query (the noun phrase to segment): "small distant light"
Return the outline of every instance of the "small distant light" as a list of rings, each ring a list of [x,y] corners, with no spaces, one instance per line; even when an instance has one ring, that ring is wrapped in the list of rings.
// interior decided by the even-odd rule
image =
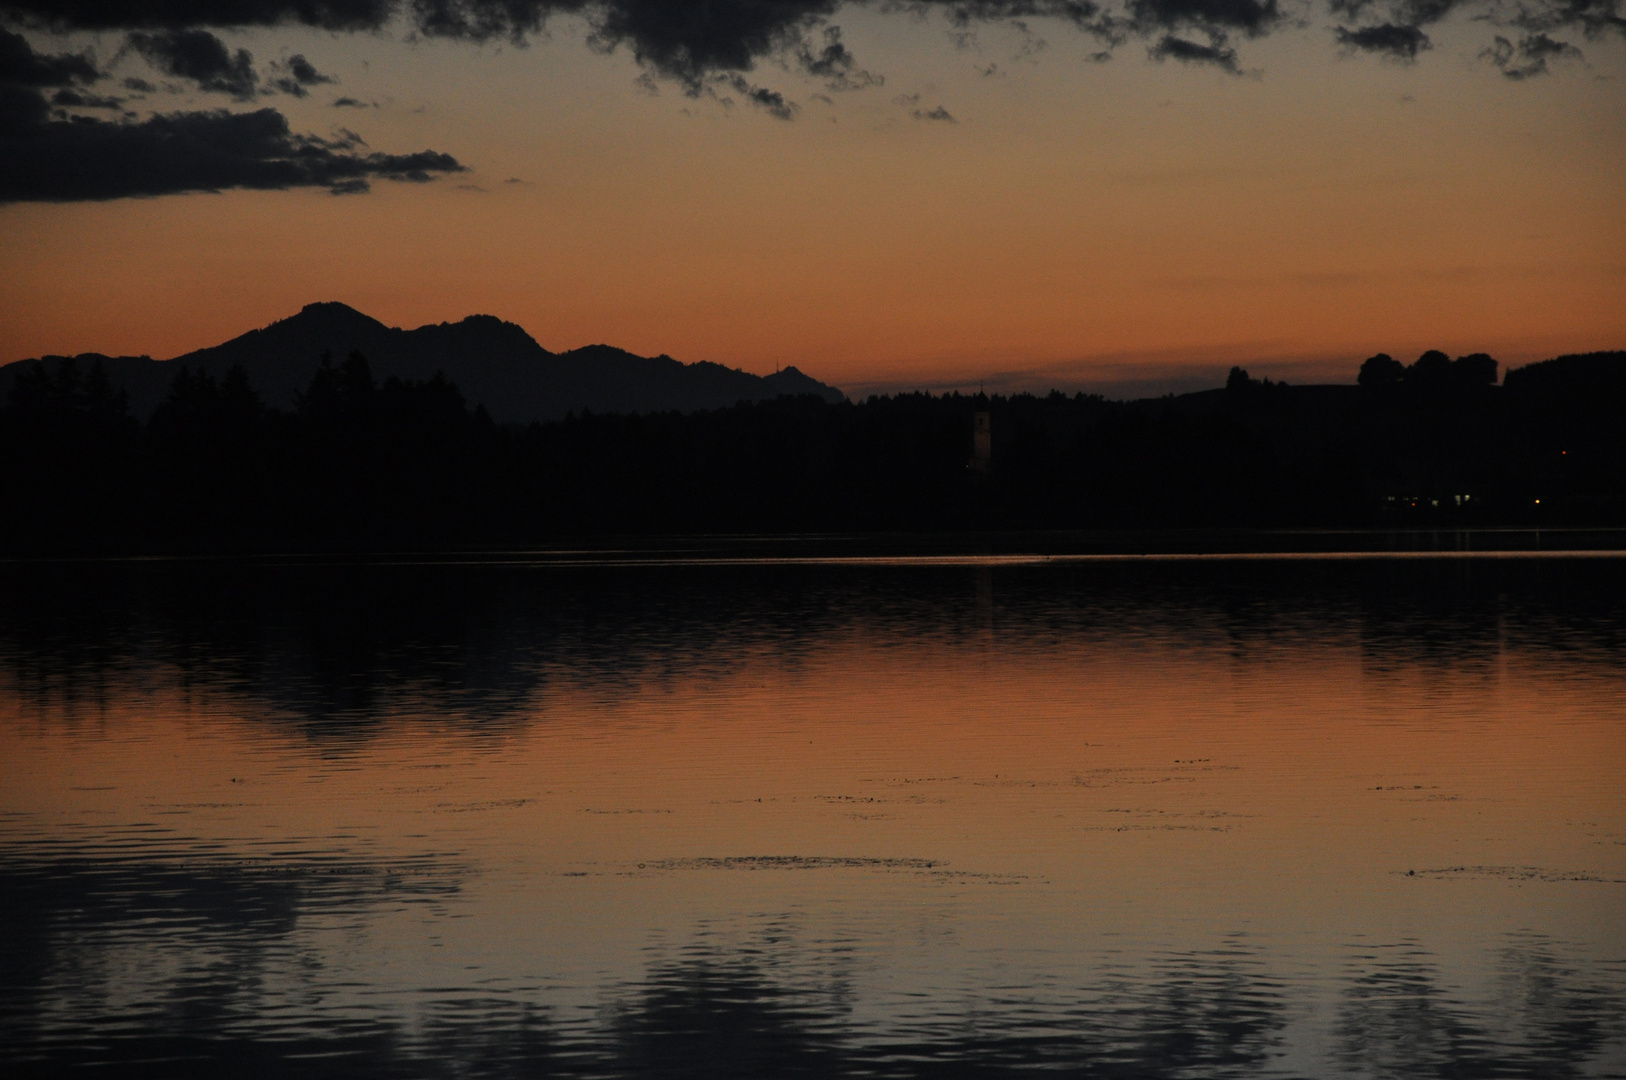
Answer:
[[[1534,500],[1535,504],[1539,505],[1541,501],[1539,498]]]

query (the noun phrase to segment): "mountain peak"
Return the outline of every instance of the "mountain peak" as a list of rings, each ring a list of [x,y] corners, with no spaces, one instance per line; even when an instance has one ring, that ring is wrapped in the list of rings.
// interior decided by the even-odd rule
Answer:
[[[326,327],[363,326],[370,328],[384,326],[379,321],[341,302],[326,301],[310,303],[303,306],[298,314],[277,322],[282,324],[293,323],[315,323]]]
[[[277,408],[292,408],[326,356],[337,362],[357,350],[367,359],[375,378],[423,381],[440,374],[457,386],[470,403],[484,406],[499,423],[526,423],[556,419],[575,411],[634,413],[726,408],[742,401],[768,400],[784,394],[817,394],[835,402],[843,399],[842,393],[790,368],[766,378],[708,362],[684,364],[668,356],[643,357],[610,345],[593,345],[556,355],[541,347],[521,326],[487,314],[410,329],[393,328],[339,301],[307,303],[295,314],[222,343],[164,361],[121,359],[114,379],[130,391],[133,410],[144,419],[166,398],[175,371],[184,366],[220,379],[239,365],[262,400]]]

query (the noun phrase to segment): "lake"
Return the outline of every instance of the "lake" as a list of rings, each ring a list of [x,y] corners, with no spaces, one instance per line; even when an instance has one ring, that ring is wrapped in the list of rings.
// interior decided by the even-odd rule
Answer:
[[[1086,1077],[1626,1077],[1626,557],[1606,551],[1027,558],[1020,555],[788,556],[757,548],[382,559],[16,563],[0,567],[0,1067],[7,1075],[443,1077],[992,1077],[1037,1072]]]

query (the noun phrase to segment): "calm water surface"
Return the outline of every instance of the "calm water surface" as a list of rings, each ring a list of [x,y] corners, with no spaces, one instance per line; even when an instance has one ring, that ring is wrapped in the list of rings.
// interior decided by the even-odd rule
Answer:
[[[1581,558],[1312,559],[583,566],[565,561],[89,564],[0,567],[0,1069],[10,1076],[716,1076],[1461,1077],[1626,1077],[1626,559],[1599,554]]]

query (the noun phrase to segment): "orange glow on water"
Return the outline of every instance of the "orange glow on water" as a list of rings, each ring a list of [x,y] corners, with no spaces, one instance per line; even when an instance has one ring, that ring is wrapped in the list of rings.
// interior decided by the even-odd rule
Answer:
[[[522,868],[572,907],[599,891],[636,897],[658,876],[732,904],[801,866],[798,889],[848,886],[813,869],[874,866],[893,879],[933,883],[970,898],[995,885],[1018,890],[1026,917],[1042,924],[1089,897],[1112,899],[1107,922],[1146,908],[1207,922],[1257,918],[1318,924],[1333,918],[1450,920],[1449,891],[1505,890],[1511,867],[1583,879],[1537,887],[1565,891],[1567,916],[1596,931],[1614,920],[1614,887],[1589,883],[1626,878],[1626,861],[1607,837],[1626,831],[1617,783],[1626,755],[1618,718],[1592,688],[1505,659],[1469,671],[1375,670],[1349,651],[1245,657],[1151,649],[1099,648],[1009,659],[974,646],[946,651],[851,642],[794,661],[754,661],[725,676],[660,679],[616,690],[561,687],[538,696],[525,730],[490,738],[444,732],[428,714],[337,754],[244,716],[230,695],[116,700],[66,726],[6,702],[4,812],[35,835],[173,834],[173,844],[251,859],[322,849],[397,858],[432,849],[491,868]],[[728,874],[716,859],[763,872]]]
[[[628,1018],[687,1037],[713,1023],[671,1003],[724,995],[765,1030],[784,1030],[778,1000],[861,1056],[1023,1054],[1040,1031],[1067,1061],[1158,1060],[1166,1041],[1256,1024],[1291,1063],[1261,1051],[1259,1075],[1323,1075],[1303,1061],[1470,1061],[1455,1042],[1415,1048],[1414,1005],[1486,1040],[1492,1055],[1608,1063],[1611,1044],[1546,1041],[1552,1024],[1605,1023],[1617,995],[1626,832],[1613,555],[1534,559],[1013,561],[558,565],[558,561],[235,568],[211,583],[202,566],[80,568],[43,592],[14,581],[0,633],[0,881],[38,951],[37,979],[7,992],[40,1019],[32,1044],[59,1058],[111,1027],[126,1058],[146,1060],[149,1038],[214,1033],[369,1060],[398,1051],[347,1042],[361,1024],[415,1053],[463,1061],[468,1043],[440,1047],[421,1019],[462,1015],[472,1037],[538,1030],[567,1058],[620,1061]],[[552,1053],[521,1041],[516,1062]]]

